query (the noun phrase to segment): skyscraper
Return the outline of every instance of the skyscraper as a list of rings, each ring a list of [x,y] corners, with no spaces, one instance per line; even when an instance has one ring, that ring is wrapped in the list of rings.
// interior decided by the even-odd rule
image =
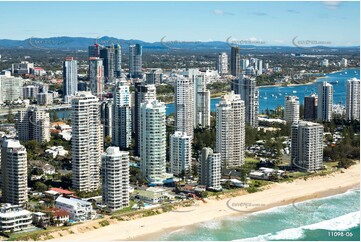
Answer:
[[[238,76],[240,73],[240,48],[238,47],[231,47],[231,68],[230,66],[231,71],[231,75],[238,77]]]
[[[156,99],[156,89],[155,85],[148,85],[141,82],[135,82],[135,92],[134,99],[135,103],[134,106],[134,114],[133,112],[134,119],[133,130],[134,128],[135,140],[136,144],[135,145],[135,149],[134,154],[137,156],[141,155],[140,154],[140,146],[139,142],[140,136],[139,132],[140,126],[140,109],[141,103],[146,102],[146,101]]]
[[[235,94],[239,94],[245,105],[245,119],[246,123],[250,125],[254,128],[258,128],[258,120],[259,98],[259,93],[258,89],[256,85],[256,80],[255,78],[251,78],[245,75],[241,74],[239,77],[232,81],[232,90],[233,90]]]
[[[72,58],[74,57],[67,57],[65,62],[64,60],[63,65],[63,94],[64,102],[69,104],[72,98],[78,90],[77,89],[78,85],[78,81],[77,77],[78,73],[77,66],[77,61]]]
[[[114,77],[117,78],[121,78],[121,73],[122,75],[121,68],[121,46],[119,44],[115,44],[117,45],[114,45],[115,54],[115,58],[114,65],[115,65],[114,70]]]
[[[355,78],[351,79],[346,81],[346,120],[360,120],[360,80]]]
[[[322,82],[324,83],[319,84],[318,91],[318,109],[317,114],[318,120],[323,121],[329,122],[332,118],[333,104],[333,85],[326,82]]]
[[[216,63],[216,69],[220,75],[224,75],[228,73],[228,55],[224,52],[220,53],[219,52],[218,57]]]
[[[100,49],[102,48],[99,44],[95,44],[88,47],[88,57],[100,57]]]
[[[216,107],[216,152],[221,154],[222,163],[227,167],[235,167],[240,166],[244,164],[245,154],[245,114],[244,101],[241,100],[240,96],[231,92],[223,97],[219,104]]]
[[[310,121],[318,120],[317,119],[317,113],[318,97],[316,94],[312,94],[312,95],[304,97],[304,119]]]
[[[129,74],[130,78],[142,78],[142,46],[138,44],[134,44],[136,45],[130,45],[129,48]]]
[[[246,69],[249,65],[249,59],[241,59],[240,62],[240,66],[241,72],[246,70]]]
[[[114,72],[115,74],[115,64],[116,62],[115,49],[113,45],[111,46],[102,47],[100,50],[100,58],[104,59],[103,60],[104,72],[104,76],[106,81],[112,81],[115,77]]]
[[[194,117],[194,84],[192,80],[183,77],[179,77],[176,81],[175,92],[175,121],[176,131],[186,132],[193,140]]]
[[[3,141],[2,145],[1,154],[1,162],[2,184],[2,198],[3,202],[8,203],[15,205],[24,205],[28,202],[27,177],[27,153],[26,148],[17,140],[13,140],[9,139]]]
[[[140,166],[143,176],[145,176],[147,180],[153,183],[162,184],[165,177],[166,171],[166,108],[164,103],[158,101],[153,99],[142,103],[140,110]]]
[[[192,150],[191,137],[184,133],[177,131],[175,133],[170,136],[170,155],[171,173],[175,175],[179,175],[183,174],[185,175],[190,173],[191,169],[192,154]]]
[[[299,100],[297,96],[286,96],[285,98],[285,102],[284,119],[287,120],[285,121],[291,123],[300,121],[299,120],[299,110],[300,106],[299,104]]]
[[[128,84],[124,82],[118,82],[114,88],[113,99],[113,124],[112,131],[113,129],[112,140],[112,144],[123,149],[127,149],[130,147],[132,139],[132,125],[131,106],[131,102],[129,88]]]
[[[292,127],[291,142],[291,164],[294,168],[309,171],[313,171],[321,169],[323,164],[323,126],[319,124],[305,121],[301,121],[293,123]]]
[[[200,162],[200,170],[199,168],[200,173],[199,178],[200,176],[200,183],[201,185],[205,185],[208,189],[221,190],[222,188],[220,184],[221,176],[221,154],[219,153],[213,153],[213,149],[206,147],[205,146],[202,150]]]
[[[101,154],[103,149],[103,137],[100,119],[98,98],[93,95],[89,92],[78,92],[72,101],[71,108],[72,132],[72,188],[81,191],[90,191],[99,189],[100,177]]]
[[[194,85],[194,115],[193,113],[194,119],[194,128],[196,128],[200,127],[205,128],[210,126],[210,93],[208,89],[207,91],[206,84],[205,75],[193,75],[192,77]]]
[[[97,57],[90,57],[89,60],[89,78],[91,93],[101,99],[103,94],[104,88],[104,73],[103,60]]]
[[[105,153],[102,157],[102,200],[105,205],[112,211],[118,210],[123,208],[129,206],[129,152],[121,151],[120,152],[119,147],[108,147]]]
[[[113,127],[113,102],[110,100],[104,100],[100,105],[100,110],[101,122],[103,126],[103,136],[106,137],[112,137]]]
[[[41,110],[36,107],[30,107],[26,110],[18,111],[16,122],[16,126],[18,138],[21,141],[26,141],[35,140],[40,143],[44,143],[50,141],[50,122],[49,113],[43,110]]]

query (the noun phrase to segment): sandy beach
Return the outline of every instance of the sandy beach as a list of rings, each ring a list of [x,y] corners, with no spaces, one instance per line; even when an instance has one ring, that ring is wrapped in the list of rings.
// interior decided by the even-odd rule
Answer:
[[[96,229],[90,229],[95,225],[99,225],[99,221],[92,221],[74,226],[70,227],[71,233],[62,231],[60,236],[59,231],[51,234],[54,238],[53,241],[103,241],[126,240],[154,240],[163,234],[171,232],[183,227],[207,221],[229,216],[241,216],[249,213],[287,204],[296,203],[304,200],[323,197],[345,192],[351,188],[359,186],[360,182],[360,165],[358,164],[346,170],[325,176],[319,176],[306,179],[308,180],[300,179],[290,183],[280,183],[272,184],[262,191],[250,194],[218,200],[216,199],[206,199],[207,203],[199,202],[192,206],[161,214],[128,221],[119,221],[113,220],[110,225]]]

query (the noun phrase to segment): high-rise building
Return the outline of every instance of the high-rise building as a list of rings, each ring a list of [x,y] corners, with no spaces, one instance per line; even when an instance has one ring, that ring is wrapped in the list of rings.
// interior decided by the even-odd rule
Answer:
[[[134,44],[136,45],[130,45],[129,48],[129,74],[130,78],[142,78],[142,46],[138,44]]]
[[[196,112],[194,116],[195,116],[195,122],[194,124],[196,128],[199,127],[203,128],[210,127],[210,121],[211,117],[210,112],[210,91],[208,90],[202,90],[204,91],[199,91],[197,92],[196,101]]]
[[[262,75],[263,73],[263,61],[259,59],[258,59],[256,63],[257,75]]]
[[[99,112],[100,114],[98,98],[93,95],[89,92],[78,92],[72,100],[71,107],[72,133],[72,188],[81,191],[91,191],[99,189],[100,177],[101,154],[103,149],[103,135]]]
[[[241,59],[240,62],[240,67],[241,71],[245,71],[246,69],[249,65],[249,59]]]
[[[98,44],[95,44],[88,47],[88,57],[100,57],[100,49],[103,47]]]
[[[239,95],[232,92],[223,97],[219,104],[216,107],[216,152],[221,154],[221,158],[223,163],[225,167],[235,167],[240,166],[244,164],[245,154],[245,114],[244,101],[242,101]]]
[[[26,141],[35,140],[40,143],[44,143],[50,141],[50,122],[49,113],[43,110],[41,110],[36,107],[30,107],[26,110],[22,110],[18,112],[16,120],[16,126],[18,139],[21,141]]]
[[[156,89],[155,85],[148,85],[141,82],[135,82],[134,106],[133,119],[133,128],[135,136],[135,149],[134,154],[137,156],[141,155],[140,154],[140,142],[139,144],[140,135],[139,131],[140,127],[140,109],[141,103],[146,102],[146,101],[156,99]]]
[[[113,97],[113,124],[112,131],[113,129],[112,140],[112,144],[123,149],[127,149],[130,147],[132,139],[132,124],[131,107],[131,103],[129,87],[127,83],[123,82],[118,82],[114,88]]]
[[[155,183],[162,184],[166,173],[166,109],[165,104],[156,100],[149,100],[142,103],[140,110],[140,167],[143,175],[148,181]]]
[[[64,102],[66,103],[70,103],[72,98],[78,90],[78,73],[77,60],[74,60],[73,57],[67,57],[65,62],[64,60],[63,65],[63,94]]]
[[[117,78],[121,78],[122,71],[121,68],[121,46],[119,44],[115,44],[117,45],[114,45],[115,54],[114,69],[114,77]]]
[[[119,150],[119,147],[108,147],[102,157],[102,170],[101,168],[102,176],[102,199],[103,203],[107,205],[108,209],[112,211],[118,210],[123,208],[129,206],[129,152]]]
[[[308,171],[313,171],[321,169],[323,164],[323,126],[319,124],[305,121],[301,121],[293,123],[292,127],[291,138],[291,165],[295,168]]]
[[[318,97],[316,94],[312,94],[312,95],[304,97],[304,119],[310,121],[318,120],[317,119]]]
[[[176,81],[175,92],[175,123],[176,131],[186,132],[193,140],[194,117],[194,84],[192,80],[183,77],[179,77]]]
[[[285,99],[284,120],[285,118],[286,122],[291,122],[289,123],[298,122],[299,120],[299,110],[300,106],[299,104],[299,100],[297,96],[286,96]]]
[[[346,81],[346,120],[360,120],[360,80],[355,78],[351,79]]]
[[[210,126],[210,93],[208,89],[207,91],[206,84],[205,75],[192,75],[192,77],[194,85],[194,115],[193,113],[194,119],[194,128],[199,128],[197,127],[205,128]]]
[[[145,82],[147,83],[145,84],[153,84],[158,85],[162,83],[163,83],[163,70],[159,68],[155,68],[153,69],[147,70],[149,71],[145,73],[146,78]]]
[[[104,77],[106,81],[110,81],[114,79],[116,77],[114,76],[115,70],[115,61],[116,59],[115,54],[115,50],[114,46],[105,46],[107,47],[102,47],[100,50],[100,58],[104,59],[103,60],[104,72]]]
[[[240,73],[240,48],[238,47],[231,47],[231,64],[230,68],[231,72],[231,75],[238,77],[238,76]]]
[[[0,104],[2,104],[7,101],[14,101],[19,99],[22,98],[22,89],[24,82],[24,81],[21,77],[5,76],[0,75]]]
[[[17,140],[12,140],[4,140],[2,144],[1,155],[1,162],[2,184],[2,198],[3,202],[22,206],[26,204],[28,200],[27,174],[27,152],[25,147]]]
[[[347,64],[347,59],[343,58],[342,59],[340,62],[340,66],[343,67],[347,67],[348,63]]]
[[[184,133],[177,131],[175,133],[170,136],[170,157],[171,173],[175,175],[186,175],[190,173],[191,169],[192,154],[192,150],[191,137]]]
[[[222,164],[221,159],[221,154],[219,153],[213,153],[213,149],[206,147],[202,149],[202,150],[200,162],[200,167],[199,172],[200,176],[200,185],[204,185],[208,188],[206,189],[220,190],[222,189],[220,179],[221,181],[221,168]]]
[[[216,68],[218,72],[220,75],[224,75],[228,73],[228,55],[224,52],[220,53],[219,52],[218,57],[216,63]]]
[[[245,122],[255,128],[259,127],[258,126],[258,121],[259,99],[259,93],[258,89],[256,85],[256,79],[252,77],[249,77],[245,75],[241,74],[239,77],[232,81],[232,90],[233,90],[235,94],[239,94],[245,105]]]
[[[100,105],[100,109],[101,123],[103,127],[103,136],[106,137],[112,137],[113,127],[113,102],[110,100],[103,100]]]
[[[103,60],[97,57],[90,57],[89,60],[89,75],[90,89],[93,95],[97,96],[98,98],[102,98],[103,93],[104,89],[104,71]]]
[[[322,82],[324,83],[319,84],[318,91],[318,109],[317,114],[318,120],[323,121],[329,122],[332,118],[333,106],[333,85],[326,82]]]

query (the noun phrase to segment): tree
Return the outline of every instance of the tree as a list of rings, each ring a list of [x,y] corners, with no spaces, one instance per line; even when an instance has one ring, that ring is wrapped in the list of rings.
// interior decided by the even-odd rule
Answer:
[[[251,126],[247,124],[246,123],[245,130],[245,143],[246,147],[248,147],[254,145],[256,142],[257,133],[257,129],[256,129]]]
[[[47,185],[43,183],[38,181],[38,183],[37,181],[34,185],[34,190],[41,192],[47,191],[48,190],[48,186]]]

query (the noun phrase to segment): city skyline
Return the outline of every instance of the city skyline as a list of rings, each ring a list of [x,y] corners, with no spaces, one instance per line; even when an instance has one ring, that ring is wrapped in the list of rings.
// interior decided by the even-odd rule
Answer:
[[[103,36],[112,36],[123,39],[137,39],[149,42],[157,42],[166,41],[170,42],[183,41],[229,41],[229,39],[263,45],[270,45],[293,46],[295,36],[298,41],[311,41],[320,42],[327,46],[352,46],[359,45],[359,2],[352,1],[350,2],[227,2],[222,3],[212,2],[205,4],[201,2],[108,2],[104,3],[96,2],[40,2],[35,5],[28,2],[19,3],[0,2],[1,8],[12,9],[16,3],[16,12],[9,11],[3,12],[0,18],[0,28],[2,28],[2,39],[14,39],[19,40],[34,37],[44,38],[58,36],[72,36],[96,38]],[[18,18],[25,15],[33,22],[32,27],[23,25],[23,18]],[[135,13],[141,6],[148,10],[141,15]],[[82,19],[82,23],[72,23],[72,16]],[[106,6],[109,11],[103,13],[98,10]],[[13,27],[9,29],[5,24],[10,21]],[[119,14],[119,9],[127,10]],[[289,23],[297,23],[297,28]],[[165,17],[168,21],[163,21]],[[107,23],[106,28],[103,23]]]

